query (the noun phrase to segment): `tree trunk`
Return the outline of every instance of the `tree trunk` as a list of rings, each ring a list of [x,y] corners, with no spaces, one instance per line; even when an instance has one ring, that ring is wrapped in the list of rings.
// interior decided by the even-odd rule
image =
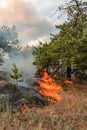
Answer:
[[[67,69],[67,79],[70,80],[71,80],[71,66],[68,66]]]

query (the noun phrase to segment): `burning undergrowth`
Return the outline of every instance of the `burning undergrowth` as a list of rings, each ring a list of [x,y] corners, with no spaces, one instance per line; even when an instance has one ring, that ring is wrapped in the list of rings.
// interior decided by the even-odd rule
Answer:
[[[19,108],[24,108],[20,110],[23,111],[25,111],[29,106],[29,108],[36,107],[43,107],[49,105],[51,102],[52,104],[62,100],[63,99],[62,94],[62,87],[60,83],[55,82],[55,80],[54,80],[50,77],[46,71],[46,69],[44,69],[41,73],[42,76],[41,79],[37,79],[35,83],[35,80],[33,86],[31,83],[31,88],[27,88],[22,86],[21,88],[19,85],[18,90],[17,88],[16,90],[17,86],[11,83],[5,83],[5,86],[3,83],[2,86],[0,88],[0,94],[1,94],[0,98],[3,94],[4,96],[3,98],[2,96],[2,101],[4,97],[4,99],[5,105],[7,101],[8,98],[9,103],[11,106],[12,110],[19,110]],[[70,81],[66,81],[66,83],[73,83]]]
[[[41,72],[42,78],[44,80],[39,81],[41,80],[36,79],[39,86],[40,87],[36,86],[35,89],[36,90],[42,95],[46,97],[50,102],[55,103],[58,101],[62,100],[62,98],[61,93],[62,89],[61,85],[57,83],[50,77],[46,71],[46,69],[45,69]]]

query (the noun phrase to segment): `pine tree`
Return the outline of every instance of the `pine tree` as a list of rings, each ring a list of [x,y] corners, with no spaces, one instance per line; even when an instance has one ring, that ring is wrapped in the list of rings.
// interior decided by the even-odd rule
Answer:
[[[14,80],[14,82],[18,88],[18,82],[24,81],[20,79],[23,77],[23,73],[21,71],[20,73],[15,63],[13,63],[12,73],[9,73],[10,78]]]
[[[64,72],[66,69],[67,74],[64,76],[67,76],[67,78],[71,79],[71,70],[73,65],[78,71],[78,78],[83,78],[87,76],[85,72],[85,71],[87,68],[87,36],[87,3],[85,2],[80,1],[76,0],[71,0],[70,2],[66,4],[66,7],[60,8],[66,11],[67,11],[67,17],[68,15],[67,21],[66,21],[61,25],[56,25],[56,28],[60,30],[60,31],[58,34],[54,35],[52,35],[51,40],[48,44],[46,42],[45,46],[43,43],[39,48],[35,48],[34,53],[35,56],[36,54],[35,62],[33,62],[37,65],[37,69],[38,69],[40,65],[40,68],[46,67],[51,70],[51,74],[55,79],[55,76],[58,80],[59,76],[59,71],[61,68]]]

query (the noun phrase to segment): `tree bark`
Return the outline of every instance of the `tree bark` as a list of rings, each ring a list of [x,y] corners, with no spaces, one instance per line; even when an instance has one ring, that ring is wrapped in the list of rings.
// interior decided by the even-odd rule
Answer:
[[[71,66],[67,67],[67,79],[70,80],[71,80]]]

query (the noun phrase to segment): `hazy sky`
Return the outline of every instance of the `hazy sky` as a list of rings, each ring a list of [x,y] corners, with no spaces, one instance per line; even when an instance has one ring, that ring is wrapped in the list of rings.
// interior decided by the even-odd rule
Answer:
[[[50,34],[51,33],[55,33],[59,30],[56,30],[54,25],[62,22],[62,19],[58,19],[58,16],[59,14],[57,10],[59,5],[63,4],[64,2],[64,0],[0,0],[0,26],[4,25],[8,25],[10,27],[14,24],[16,25],[18,33],[19,33],[19,38],[23,41],[33,41],[38,39],[43,41],[49,38]]]

